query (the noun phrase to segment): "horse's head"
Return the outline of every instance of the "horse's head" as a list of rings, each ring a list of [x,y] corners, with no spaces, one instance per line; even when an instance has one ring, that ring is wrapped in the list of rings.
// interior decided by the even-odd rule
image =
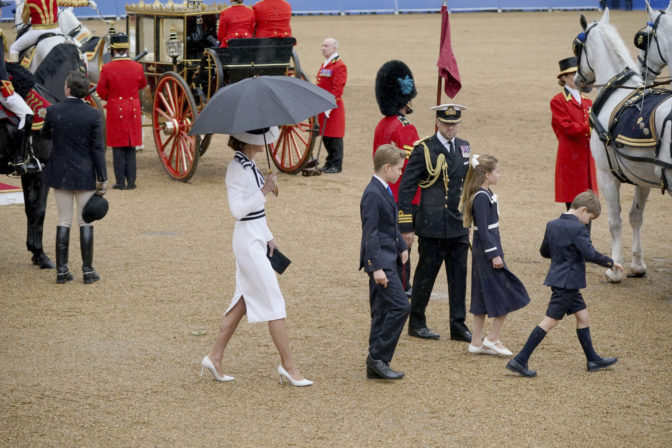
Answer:
[[[672,0],[665,11],[656,11],[652,9],[647,1],[647,12],[649,19],[646,25],[635,34],[634,43],[636,48],[640,49],[638,56],[638,60],[642,74],[645,75],[647,84],[651,84],[660,73],[663,67],[668,64],[666,56],[669,55],[672,43],[669,39],[669,35],[672,30]]]
[[[60,10],[58,14],[58,24],[61,31],[64,34],[74,38],[79,34],[82,28],[82,24],[75,15],[72,10],[72,7],[68,7]]]
[[[580,24],[583,30],[573,41],[573,52],[577,60],[577,71],[575,77],[575,83],[580,90],[584,92],[590,92],[596,80],[594,71],[588,60],[587,52],[586,48],[588,35],[597,24],[596,21],[588,25],[587,20],[584,14],[580,14]],[[608,13],[608,8],[605,8],[605,13]]]

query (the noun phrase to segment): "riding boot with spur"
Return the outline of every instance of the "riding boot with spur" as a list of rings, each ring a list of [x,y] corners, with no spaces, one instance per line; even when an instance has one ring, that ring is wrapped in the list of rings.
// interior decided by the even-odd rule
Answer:
[[[20,176],[41,171],[43,167],[41,163],[32,157],[29,156],[30,152],[30,135],[32,131],[32,127],[33,115],[26,115],[24,128],[19,131],[19,138],[12,164],[14,166],[16,174]]]
[[[68,262],[69,238],[71,228],[63,226],[57,226],[56,245],[56,253],[57,275],[57,283],[63,284],[74,279],[67,266]]]
[[[83,283],[88,284],[98,281],[100,278],[92,266],[94,242],[93,226],[80,226],[80,243],[82,259]]]

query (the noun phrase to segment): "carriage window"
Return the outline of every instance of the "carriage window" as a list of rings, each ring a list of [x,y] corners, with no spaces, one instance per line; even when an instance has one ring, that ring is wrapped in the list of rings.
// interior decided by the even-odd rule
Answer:
[[[141,17],[140,22],[139,33],[138,37],[140,44],[139,51],[146,49],[148,53],[144,60],[150,61],[155,60],[154,49],[155,51],[154,32],[154,17]]]
[[[130,46],[129,51],[129,56],[132,57],[139,53],[136,49],[136,41],[137,17],[134,15],[127,15],[127,34],[129,37],[129,42]]]
[[[184,22],[183,18],[161,18],[160,35],[159,37],[160,41],[160,53],[158,59],[162,62],[172,62],[172,59],[168,55],[166,49],[166,42],[170,37],[170,32],[171,26],[174,26],[178,40],[184,43]],[[184,56],[184,50],[179,59],[182,60]]]

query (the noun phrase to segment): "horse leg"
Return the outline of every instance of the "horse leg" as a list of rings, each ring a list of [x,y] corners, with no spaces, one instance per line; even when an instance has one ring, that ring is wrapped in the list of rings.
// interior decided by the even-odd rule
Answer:
[[[620,215],[621,210],[620,201],[620,182],[608,171],[599,170],[597,174],[599,185],[602,195],[607,203],[609,228],[611,236],[612,248],[612,259],[619,264],[623,263],[621,234],[622,230],[622,223]],[[606,271],[607,281],[614,283],[618,283],[622,281],[623,275],[622,271],[616,271],[610,269]]]
[[[24,197],[24,208],[27,219],[27,234],[26,245],[28,250],[33,253],[32,261],[42,269],[54,268],[55,266],[43,251],[43,226],[46,213],[46,206],[49,187],[43,176],[43,172],[37,172],[21,176],[21,180]]]
[[[629,219],[633,234],[633,240],[631,268],[631,274],[628,274],[628,277],[643,277],[646,273],[646,266],[642,259],[643,255],[643,251],[640,232],[643,222],[643,215],[646,202],[650,192],[650,187],[636,186],[631,211],[630,209]]]

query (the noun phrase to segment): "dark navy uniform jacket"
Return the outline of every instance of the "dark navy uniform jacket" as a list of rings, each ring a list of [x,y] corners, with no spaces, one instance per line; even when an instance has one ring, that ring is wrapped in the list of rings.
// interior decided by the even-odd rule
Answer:
[[[362,224],[362,234],[359,269],[364,268],[365,272],[371,272],[380,269],[396,270],[401,264],[400,253],[409,248],[398,231],[397,210],[393,195],[383,186],[381,181],[373,177],[363,193],[360,205],[360,212]]]
[[[468,229],[463,227],[462,216],[459,210],[459,206],[463,183],[468,167],[470,151],[468,142],[456,137],[454,141],[455,150],[449,154],[446,148],[435,135],[426,139],[421,140],[414,148],[402,177],[398,195],[400,229],[402,233],[414,231],[419,237],[446,239],[461,237],[468,235]],[[440,154],[444,154],[447,165],[448,191],[446,191],[442,172],[432,186],[422,189],[420,202],[415,220],[413,218],[411,203],[419,184],[430,177],[425,159],[425,145],[428,149],[433,169],[441,169],[435,165]]]
[[[586,288],[585,260],[609,268],[613,267],[614,263],[612,259],[598,252],[592,245],[587,227],[579,221],[575,215],[568,213],[563,213],[560,217],[548,223],[540,250],[541,256],[551,259],[551,264],[544,285],[572,290]]]

